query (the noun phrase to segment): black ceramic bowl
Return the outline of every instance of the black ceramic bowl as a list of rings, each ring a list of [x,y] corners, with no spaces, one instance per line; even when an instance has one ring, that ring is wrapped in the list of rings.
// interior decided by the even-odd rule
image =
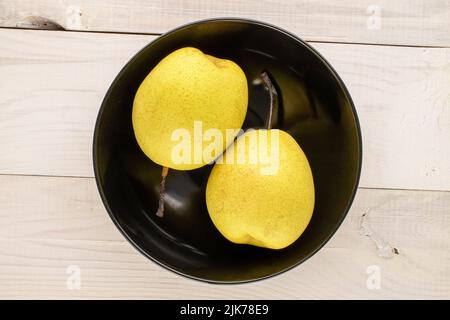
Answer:
[[[95,177],[103,201],[113,221],[126,238],[144,255],[168,269],[189,277],[204,281],[222,283],[238,283],[261,279],[281,273],[301,263],[318,251],[331,237],[345,218],[355,194],[359,180],[362,157],[361,135],[357,115],[349,93],[336,72],[320,54],[299,38],[279,28],[260,22],[238,19],[214,19],[185,25],[161,36],[137,53],[120,72],[109,89],[101,106],[95,128],[93,148]],[[146,157],[138,146],[133,132],[131,118],[133,98],[139,85],[152,68],[165,56],[175,50],[187,46],[194,46],[211,55],[232,60],[239,64],[248,78],[249,94],[249,110],[244,124],[245,128],[263,125],[268,109],[268,94],[255,80],[263,70],[268,70],[275,81],[279,94],[280,104],[276,126],[288,132],[298,141],[308,158],[312,168],[315,183],[316,201],[312,220],[302,236],[293,245],[281,250],[272,250],[231,243],[221,236],[210,220],[205,203],[205,188],[211,166],[191,171],[170,171],[166,186],[166,211],[163,219],[156,217],[161,168]]]

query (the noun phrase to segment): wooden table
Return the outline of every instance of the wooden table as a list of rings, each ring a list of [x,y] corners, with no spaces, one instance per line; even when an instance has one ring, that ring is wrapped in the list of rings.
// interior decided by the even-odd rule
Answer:
[[[0,178],[0,298],[229,298],[450,298],[450,1],[432,0],[293,1],[243,0],[212,1],[78,0],[0,0]],[[364,160],[360,188],[348,217],[331,241],[317,254],[299,267],[274,278],[246,285],[217,286],[186,279],[163,269],[139,254],[121,235],[109,218],[101,202],[93,176],[91,151],[94,122],[103,97],[113,78],[132,55],[163,32],[190,21],[219,16],[246,17],[265,21],[281,26],[307,40],[328,59],[340,74],[353,96],[361,121],[364,145]]]

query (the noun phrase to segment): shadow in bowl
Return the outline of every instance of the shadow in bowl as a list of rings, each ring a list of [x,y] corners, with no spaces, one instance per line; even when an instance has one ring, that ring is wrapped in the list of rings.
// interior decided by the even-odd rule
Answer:
[[[322,247],[335,232],[347,214],[358,184],[362,158],[361,135],[355,108],[343,83],[331,66],[311,47],[296,37],[280,29],[260,22],[237,19],[215,19],[189,24],[163,35],[136,54],[117,76],[106,95],[99,113],[94,134],[94,167],[97,184],[103,201],[112,219],[127,239],[143,254],[167,268],[189,277],[210,282],[225,283],[247,282],[277,274],[301,263]],[[249,89],[249,110],[243,127],[262,127],[267,116],[268,94],[257,80],[262,70],[268,70],[276,82],[280,100],[280,109],[277,114],[277,127],[290,133],[298,142],[308,157],[314,176],[316,202],[312,220],[303,235],[288,248],[276,251],[244,245],[237,245],[228,241],[215,229],[208,215],[205,200],[205,187],[212,165],[186,172],[171,170],[166,187],[166,211],[163,219],[156,217],[161,167],[152,162],[142,153],[135,139],[131,122],[132,103],[137,88],[153,67],[165,56],[175,50],[187,46],[193,46],[211,55],[232,60],[239,64],[247,76]]]

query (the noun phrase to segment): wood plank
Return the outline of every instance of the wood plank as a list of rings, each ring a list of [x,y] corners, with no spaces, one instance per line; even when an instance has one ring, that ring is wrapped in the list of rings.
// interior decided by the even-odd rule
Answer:
[[[0,33],[0,110],[0,174],[19,174],[93,177],[91,150],[92,135],[97,112],[107,88],[119,70],[134,53],[155,37],[151,36],[39,31],[11,30],[2,29]],[[364,151],[363,171],[361,181],[361,187],[441,190],[450,190],[450,85],[450,49],[436,48],[417,48],[315,43],[314,45],[335,67],[347,85],[357,107],[363,131]]]
[[[130,57],[143,46],[156,37],[149,36],[97,35],[99,34],[37,32],[10,30],[2,29],[0,33],[0,75],[0,105],[2,111],[0,115],[0,143],[1,147],[0,160],[0,173],[40,174],[47,175],[93,176],[92,159],[92,137],[97,113],[107,89],[117,73]]]
[[[330,242],[317,254],[299,267],[274,278],[247,285],[217,287],[186,279],[163,269],[141,255],[125,241],[114,226],[101,204],[92,178],[35,177],[11,176],[0,176],[0,298],[160,298],[164,299],[184,297],[199,298],[237,298],[253,299],[288,298],[372,299],[391,298],[450,298],[450,211],[450,192],[445,192],[360,189],[348,217]],[[388,258],[380,257],[373,241],[361,232],[361,216],[366,213],[365,228],[371,228],[375,236],[399,250],[399,254]],[[67,276],[66,271],[69,265],[78,265],[81,270],[81,290],[68,290],[66,286]],[[380,267],[381,289],[367,289],[367,268],[374,265]]]
[[[123,239],[109,219],[102,203],[93,178],[54,178],[50,177],[12,176],[0,175],[1,186],[0,205],[0,237],[6,238],[21,239],[35,238],[40,239],[90,240],[103,241],[119,241]]]
[[[173,1],[154,0],[150,2],[143,0],[126,1],[88,0],[67,1],[51,0],[31,1],[0,0],[0,26],[17,27],[48,28],[48,25],[27,17],[45,17],[70,30],[152,33],[162,33],[179,25],[201,19],[217,17],[240,17],[261,20],[277,25],[297,34],[307,40],[359,43],[394,44],[426,46],[450,46],[450,2],[446,0],[417,0],[413,1],[403,0],[399,1],[379,0],[375,2],[371,0],[356,1],[346,0],[333,3],[326,1],[294,0],[279,2],[268,0],[254,0],[246,1],[232,0],[210,1],[203,0]]]
[[[321,44],[313,44],[328,60],[334,66],[345,82],[355,103],[362,129],[363,141],[363,171],[360,185],[367,187],[444,190],[450,190],[450,115],[450,49],[426,48],[409,48],[374,46],[357,46]]]

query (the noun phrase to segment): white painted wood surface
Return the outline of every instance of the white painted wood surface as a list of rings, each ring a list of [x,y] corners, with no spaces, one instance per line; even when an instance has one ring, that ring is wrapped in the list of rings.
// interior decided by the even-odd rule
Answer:
[[[275,278],[247,285],[216,286],[185,279],[161,268],[143,257],[124,240],[109,218],[101,202],[92,177],[91,148],[93,127],[100,103],[113,78],[131,56],[155,37],[151,35],[0,29],[0,298],[314,298],[427,298],[450,299],[450,47],[450,1],[340,1],[333,4],[326,1],[287,1],[277,6],[271,1],[112,1],[62,0],[20,1],[0,0],[0,27],[46,27],[30,25],[29,15],[45,17],[71,30],[150,33],[155,34],[196,19],[219,16],[239,16],[265,20],[283,27],[309,40],[339,42],[343,43],[312,43],[335,67],[346,83],[355,101],[362,125],[364,145],[364,164],[361,185],[349,215],[332,240],[317,254],[299,267]],[[71,264],[81,267],[82,286],[80,290],[68,290],[66,270]],[[370,265],[380,267],[381,289],[367,289],[367,269]],[[398,249],[400,253],[389,258],[381,258],[373,239]],[[369,5],[379,6],[381,15],[381,28],[366,28],[376,7]],[[390,44],[394,46],[360,45],[350,43]],[[372,239],[363,234],[369,229],[373,231]]]
[[[34,27],[26,17],[39,16],[47,18],[70,30],[152,33],[161,33],[185,23],[197,20],[216,17],[240,17],[261,20],[283,27],[297,34],[306,40],[340,42],[414,45],[427,46],[450,46],[450,0],[361,0],[357,1],[347,0],[332,1],[318,0],[296,0],[284,1],[262,0],[221,0],[217,1],[199,0],[178,0],[174,1],[154,0],[117,0],[113,1],[103,0],[0,0],[0,26],[19,27]]]
[[[144,35],[129,35],[20,30],[2,29],[0,35],[0,94],[2,110],[0,114],[0,143],[3,151],[0,155],[0,174],[18,174],[93,177],[91,150],[93,129],[97,112],[107,88],[117,73],[133,54],[155,37]],[[450,190],[450,79],[450,48],[418,48],[314,43],[314,45],[336,68],[351,92],[359,114],[364,138],[364,163],[361,186],[366,187],[441,190]]]
[[[102,206],[93,178],[0,176],[0,297],[82,298],[252,298],[357,298],[448,298],[450,294],[450,217],[448,209],[450,205],[450,192],[442,192],[360,189],[348,217],[331,241],[317,254],[301,266],[275,278],[245,285],[225,286],[210,285],[186,279],[165,270],[149,261],[126,242],[110,220]],[[377,235],[399,250],[399,254],[389,258],[383,258],[378,255],[374,242],[361,233],[360,218],[369,209],[368,222]],[[82,286],[80,290],[68,290],[66,286],[67,275],[65,270],[71,265],[80,266]],[[381,289],[367,289],[367,267],[377,265],[381,273]]]

